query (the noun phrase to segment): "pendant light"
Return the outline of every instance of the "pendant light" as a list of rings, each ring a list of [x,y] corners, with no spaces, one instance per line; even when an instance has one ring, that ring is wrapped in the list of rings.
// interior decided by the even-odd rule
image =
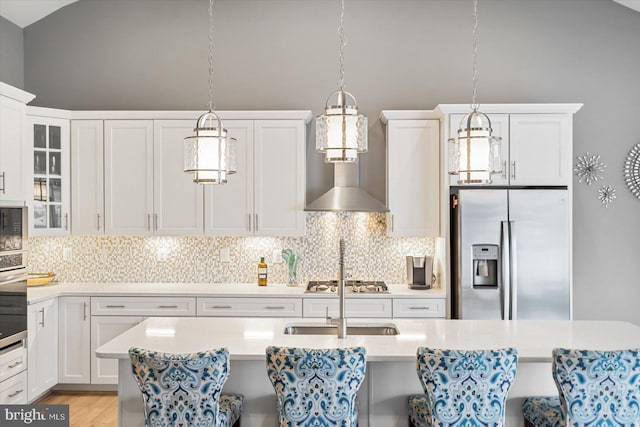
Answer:
[[[359,114],[355,97],[345,90],[344,77],[344,49],[346,45],[346,40],[344,32],[344,0],[341,0],[341,10],[339,31],[340,39],[340,53],[339,90],[331,94],[328,98],[325,105],[325,114],[316,117],[316,151],[325,154],[325,162],[332,163],[352,163],[358,160],[357,154],[367,152],[367,120],[366,116]]]
[[[209,70],[209,96],[208,111],[199,117],[193,135],[184,138],[184,172],[194,172],[194,182],[202,184],[223,184],[227,182],[227,176],[236,172],[235,158],[236,144],[236,139],[229,136],[227,131],[223,126],[221,119],[213,110],[214,106],[213,101],[213,0],[209,0],[209,50],[208,54]]]
[[[478,25],[477,0],[473,0],[474,11],[473,46],[473,93],[471,106],[471,112],[462,118],[456,137],[449,139],[449,174],[458,176],[457,184],[492,184],[491,174],[500,173],[502,168],[500,144],[502,138],[492,135],[491,121],[488,116],[478,110],[479,106],[477,102],[477,87],[478,63],[477,59],[478,49],[478,40],[477,35]]]

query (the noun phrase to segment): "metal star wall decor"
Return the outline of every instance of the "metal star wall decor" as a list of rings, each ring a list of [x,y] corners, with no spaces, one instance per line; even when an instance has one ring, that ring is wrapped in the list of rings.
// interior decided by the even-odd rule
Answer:
[[[610,205],[616,197],[616,190],[610,185],[603,185],[598,191],[598,197],[605,206],[606,209]]]
[[[636,198],[640,199],[640,143],[632,147],[624,163],[624,179],[627,186],[631,192]]]
[[[575,174],[580,177],[578,182],[581,183],[584,181],[589,185],[603,178],[603,173],[606,166],[600,159],[600,155],[590,155],[588,151],[584,156],[577,156],[578,162],[574,169]]]

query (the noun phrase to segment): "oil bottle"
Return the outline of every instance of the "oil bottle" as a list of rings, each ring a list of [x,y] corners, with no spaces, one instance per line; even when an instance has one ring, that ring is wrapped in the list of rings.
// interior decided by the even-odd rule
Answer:
[[[268,270],[267,265],[264,257],[261,257],[258,266],[258,285],[261,286],[267,286]]]

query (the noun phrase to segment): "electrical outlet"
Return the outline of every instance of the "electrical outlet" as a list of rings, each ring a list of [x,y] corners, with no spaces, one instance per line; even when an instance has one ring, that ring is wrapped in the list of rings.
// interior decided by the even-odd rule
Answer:
[[[71,248],[65,247],[67,248],[63,248],[63,252],[62,257],[63,255],[63,261],[71,261],[72,259],[72,248]]]
[[[281,256],[282,251],[280,250],[273,250],[272,253],[272,263],[283,263],[282,254]]]
[[[229,263],[231,262],[230,255],[230,248],[228,247],[224,247],[219,250],[220,262],[225,263]]]

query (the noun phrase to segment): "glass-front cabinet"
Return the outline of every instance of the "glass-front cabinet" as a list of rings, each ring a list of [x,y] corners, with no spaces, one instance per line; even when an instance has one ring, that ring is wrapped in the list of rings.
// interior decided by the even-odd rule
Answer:
[[[33,195],[29,203],[30,219],[30,235],[37,236],[52,236],[69,234],[70,228],[70,153],[69,119],[32,115],[28,114],[29,132],[32,138],[33,160]],[[37,108],[39,113],[45,112],[50,109]]]

